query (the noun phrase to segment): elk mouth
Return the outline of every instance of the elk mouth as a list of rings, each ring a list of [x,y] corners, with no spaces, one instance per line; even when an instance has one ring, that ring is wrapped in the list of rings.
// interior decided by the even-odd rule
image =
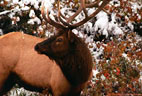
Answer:
[[[40,44],[37,44],[34,49],[35,49],[35,52],[36,50],[38,54],[42,54],[48,56],[50,56],[50,52],[47,51],[46,48],[41,47]]]
[[[35,47],[35,51],[36,51],[40,54],[44,54],[43,50],[42,52],[43,49],[37,44]]]

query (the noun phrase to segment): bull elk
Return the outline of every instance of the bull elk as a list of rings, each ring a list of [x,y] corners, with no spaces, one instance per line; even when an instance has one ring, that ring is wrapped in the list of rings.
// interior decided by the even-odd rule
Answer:
[[[96,6],[100,2],[95,2],[95,1],[91,4],[85,4],[85,0],[81,0],[81,5],[77,12],[74,15],[69,18],[64,18],[64,16],[60,13],[60,9],[58,12],[59,14],[58,18],[59,22],[56,22],[49,17],[48,10],[47,11],[47,18],[43,11],[44,7],[43,6],[41,12],[44,19],[50,24],[56,27],[58,30],[57,34],[53,36],[48,39],[47,40],[28,35],[17,32],[10,33],[0,37],[0,96],[7,93],[13,86],[16,82],[19,86],[23,86],[24,88],[29,90],[48,93],[49,92],[54,96],[79,96],[81,92],[81,90],[85,87],[88,80],[91,76],[92,70],[92,58],[89,50],[83,40],[75,35],[71,30],[83,24],[89,20],[104,8],[103,7],[111,0],[103,0],[102,4],[100,5],[96,11],[89,16],[88,16],[86,11],[85,8],[90,8]],[[80,23],[72,24],[71,26],[70,22],[82,11],[82,9],[85,14],[86,18],[79,22]],[[66,19],[66,23],[64,20],[62,19]]]

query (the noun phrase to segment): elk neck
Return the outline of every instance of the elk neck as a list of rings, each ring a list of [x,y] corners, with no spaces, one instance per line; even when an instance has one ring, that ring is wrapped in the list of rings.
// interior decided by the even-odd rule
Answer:
[[[71,84],[76,86],[77,85],[85,82],[89,79],[91,72],[93,64],[92,61],[92,57],[89,50],[86,45],[82,44],[79,44],[75,47],[82,47],[80,48],[76,48],[72,50],[67,54],[64,57],[56,59],[54,57],[54,59],[58,65],[59,65],[62,70],[63,74],[64,74]]]

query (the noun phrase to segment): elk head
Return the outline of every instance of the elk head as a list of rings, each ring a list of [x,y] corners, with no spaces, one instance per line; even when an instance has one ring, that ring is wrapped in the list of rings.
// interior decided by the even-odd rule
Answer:
[[[67,18],[61,14],[59,5],[58,8],[58,14],[57,21],[55,21],[50,18],[48,10],[47,11],[47,17],[44,13],[44,6],[42,7],[41,12],[43,17],[47,22],[55,27],[56,27],[58,32],[55,33],[58,33],[48,39],[43,41],[44,42],[39,43],[35,46],[35,50],[40,53],[43,54],[47,55],[50,59],[55,60],[55,61],[60,67],[62,71],[65,76],[70,82],[71,84],[76,86],[77,85],[85,83],[89,78],[92,70],[92,65],[93,65],[92,61],[92,57],[90,52],[87,46],[83,40],[75,35],[72,31],[72,29],[82,25],[99,13],[104,7],[105,5],[109,3],[110,0],[103,0],[102,4],[99,7],[99,3],[102,1],[100,0],[95,1],[91,4],[84,4],[86,3],[85,1],[87,0],[80,0],[81,5],[74,15],[68,18]],[[83,11],[85,15],[85,19],[84,19],[81,21],[74,24],[71,23],[74,19],[81,11]],[[96,11],[89,16],[88,16],[86,8],[89,8],[94,7],[97,6],[98,8]],[[58,0],[58,4],[59,2],[59,0]]]
[[[45,54],[51,58],[61,58],[65,56],[70,53],[70,52],[73,46],[74,47],[75,47],[75,43],[74,38],[75,40],[75,35],[69,30],[70,31],[65,30],[68,32],[64,32],[64,30],[60,30],[56,35],[52,36],[48,39],[43,41],[44,42],[39,43],[35,46],[35,50],[42,54]]]
[[[44,41],[36,45],[35,49],[40,53],[42,53],[52,57],[52,55],[53,53],[55,57],[61,56],[61,57],[68,53],[70,49],[71,45],[72,42],[73,44],[74,38],[72,36],[72,34],[75,38],[76,36],[70,31],[73,29],[84,24],[85,23],[96,15],[102,10],[103,10],[104,6],[108,4],[111,1],[109,0],[103,0],[102,4],[99,7],[99,2],[100,4],[101,0],[96,0],[90,4],[85,4],[86,2],[86,0],[80,0],[80,4],[81,4],[79,8],[76,12],[75,14],[68,18],[66,17],[62,14],[61,15],[60,8],[60,3],[59,3],[60,1],[58,0],[58,13],[57,22],[56,22],[50,18],[49,13],[47,8],[47,18],[46,15],[44,13],[44,9],[45,9],[43,5],[41,11],[43,17],[48,23],[52,25],[58,29],[58,33],[54,36],[53,36],[47,40]],[[85,19],[84,19],[81,21],[74,24],[71,24],[71,23],[74,19],[81,11],[83,11],[85,15]],[[91,8],[94,7],[98,7],[98,9],[89,16],[88,16],[86,8]],[[40,47],[41,45],[42,47],[42,48]]]

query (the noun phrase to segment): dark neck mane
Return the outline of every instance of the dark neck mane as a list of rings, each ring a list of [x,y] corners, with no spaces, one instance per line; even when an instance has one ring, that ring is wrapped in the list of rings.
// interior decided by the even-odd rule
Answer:
[[[54,59],[59,66],[60,66],[64,74],[71,84],[76,85],[86,82],[89,78],[92,70],[92,57],[90,52],[85,43],[83,42],[84,44],[79,43],[76,47],[79,47],[74,49],[78,49],[76,50],[72,50],[65,56],[63,58],[57,59],[56,60]]]

